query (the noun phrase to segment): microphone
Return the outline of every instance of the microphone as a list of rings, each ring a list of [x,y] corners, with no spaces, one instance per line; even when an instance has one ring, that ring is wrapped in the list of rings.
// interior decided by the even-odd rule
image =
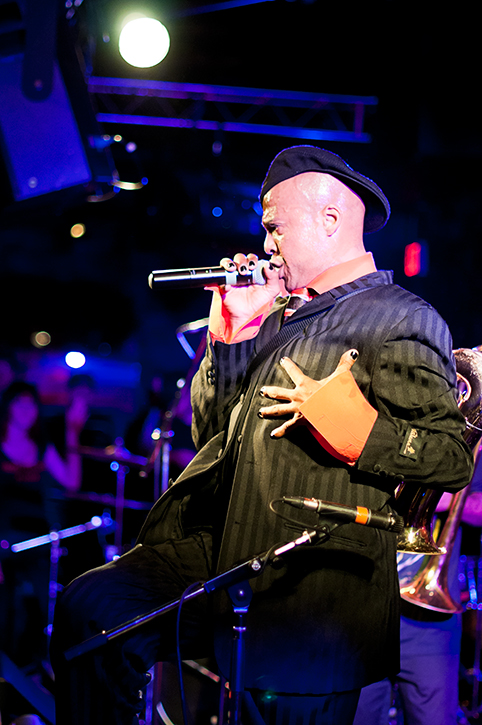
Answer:
[[[403,517],[397,515],[389,512],[374,511],[362,506],[350,506],[321,500],[313,498],[295,497],[285,497],[281,500],[287,504],[294,507],[313,511],[321,515],[325,514],[333,516],[345,522],[352,522],[375,528],[401,533],[404,527],[404,522]]]
[[[237,269],[230,273],[222,266],[203,268],[190,268],[152,271],[147,279],[150,289],[196,288],[212,284],[219,285],[245,286],[253,284],[262,285],[267,284],[262,271],[267,264],[268,260],[261,260],[253,271],[244,275],[238,273]]]

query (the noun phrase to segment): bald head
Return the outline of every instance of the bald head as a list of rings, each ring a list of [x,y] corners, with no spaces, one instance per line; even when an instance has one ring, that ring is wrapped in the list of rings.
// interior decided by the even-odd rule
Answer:
[[[322,216],[326,213],[332,213],[335,209],[339,214],[337,230],[343,235],[349,233],[355,237],[352,241],[357,243],[362,240],[365,211],[365,207],[360,197],[343,183],[334,177],[328,174],[313,172],[308,172],[283,182],[287,184],[293,181],[293,188],[297,189],[305,198],[311,213],[315,216]]]
[[[351,189],[331,175],[317,172],[306,172],[278,183],[266,193],[263,199],[263,224],[266,230],[265,251],[270,254],[272,263],[280,268],[282,277],[288,290],[305,286],[316,276],[334,265],[356,258],[365,252],[363,241],[363,229],[365,209],[363,202]]]

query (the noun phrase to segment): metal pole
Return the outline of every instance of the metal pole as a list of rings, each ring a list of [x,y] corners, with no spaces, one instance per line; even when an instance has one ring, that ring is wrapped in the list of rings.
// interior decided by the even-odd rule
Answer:
[[[117,462],[115,462],[117,466],[116,473],[116,495],[115,508],[116,512],[115,517],[115,524],[116,524],[114,541],[117,555],[122,554],[122,541],[123,519],[123,515],[125,499],[125,476],[129,468]]]

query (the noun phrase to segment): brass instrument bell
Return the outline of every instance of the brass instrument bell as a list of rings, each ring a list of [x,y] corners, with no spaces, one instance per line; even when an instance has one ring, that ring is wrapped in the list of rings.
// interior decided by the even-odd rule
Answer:
[[[412,582],[401,588],[400,593],[404,600],[430,610],[449,614],[462,611],[462,607],[451,596],[448,583],[448,569],[464,506],[470,491],[470,484],[454,495],[446,522],[438,540],[441,556],[431,557],[419,571]],[[459,349],[454,351],[457,370],[458,404],[466,419],[465,441],[473,451],[475,459],[478,453],[482,432],[481,424],[482,416],[482,354],[479,350]],[[435,504],[426,508],[426,514],[429,509],[434,512],[442,493],[438,493],[434,498]],[[436,493],[430,490],[430,494]]]

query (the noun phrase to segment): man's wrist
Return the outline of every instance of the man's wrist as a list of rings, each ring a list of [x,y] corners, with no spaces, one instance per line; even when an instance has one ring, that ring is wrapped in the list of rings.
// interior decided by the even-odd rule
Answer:
[[[219,340],[228,344],[245,341],[256,336],[263,322],[266,318],[271,308],[272,303],[267,303],[253,314],[251,317],[244,316],[241,318],[237,317],[233,318],[227,311],[217,304],[219,302],[213,298],[209,324],[209,330],[213,340]]]
[[[351,372],[346,371],[332,377],[300,406],[300,411],[312,427],[312,431],[317,440],[333,455],[353,466],[361,454],[378,415],[377,411],[370,405],[361,392]]]

